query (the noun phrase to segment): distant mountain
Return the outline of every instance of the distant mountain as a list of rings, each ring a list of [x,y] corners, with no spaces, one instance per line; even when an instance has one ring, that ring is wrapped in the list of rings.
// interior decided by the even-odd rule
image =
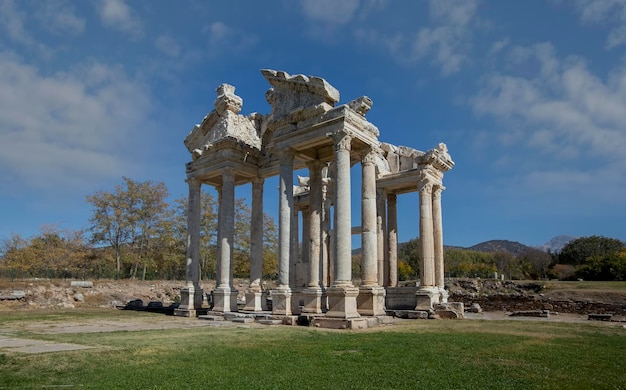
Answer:
[[[517,242],[505,240],[492,240],[477,244],[466,249],[482,252],[505,252],[515,256],[522,254],[533,248]]]
[[[546,243],[542,245],[535,247],[535,248],[545,252],[549,251],[552,253],[561,251],[563,247],[571,241],[579,237],[566,235],[561,235],[553,238]]]

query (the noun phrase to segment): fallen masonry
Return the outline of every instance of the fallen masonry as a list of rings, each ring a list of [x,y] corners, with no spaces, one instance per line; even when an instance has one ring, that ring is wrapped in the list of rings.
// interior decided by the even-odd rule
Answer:
[[[387,322],[387,314],[400,310],[430,313],[440,311],[447,318],[460,318],[463,314],[462,304],[448,304],[448,294],[444,287],[443,240],[441,200],[444,173],[455,166],[444,143],[425,152],[379,141],[379,129],[365,118],[373,103],[366,95],[339,105],[340,93],[324,79],[314,76],[290,75],[283,71],[261,70],[262,75],[272,87],[264,94],[271,108],[270,114],[253,113],[242,116],[243,99],[234,93],[235,86],[223,84],[218,87],[214,108],[187,136],[184,141],[192,160],[186,164],[186,180],[189,187],[186,285],[181,290],[181,303],[174,313],[179,316],[192,316],[207,311],[209,316],[224,316],[238,311],[237,300],[238,292],[233,283],[235,186],[251,183],[250,287],[245,291],[245,313],[261,313],[271,311],[271,316],[261,321],[296,323],[332,328],[361,328]],[[419,192],[419,234],[421,240],[420,287],[398,287],[398,252],[397,196],[411,192]],[[216,288],[209,293],[211,306],[205,307],[205,293],[200,283],[199,251],[201,210],[200,197],[202,185],[214,186],[218,193],[217,263]],[[279,261],[278,286],[269,292],[270,308],[261,286],[263,258],[263,195],[265,178],[279,176]],[[361,169],[361,223],[354,227],[351,212],[351,168],[358,163]],[[351,239],[353,234],[360,234],[362,255],[360,285],[353,284]],[[308,177],[299,176],[294,181],[294,171],[308,168]]]

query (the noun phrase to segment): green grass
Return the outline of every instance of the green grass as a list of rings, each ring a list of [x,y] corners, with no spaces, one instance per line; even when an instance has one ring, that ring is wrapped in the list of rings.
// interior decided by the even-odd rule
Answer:
[[[66,386],[111,389],[239,388],[252,389],[304,388],[423,389],[559,389],[620,389],[626,385],[626,331],[622,326],[592,323],[583,324],[523,321],[407,321],[400,325],[364,331],[335,331],[301,327],[209,327],[171,330],[45,335],[20,331],[20,337],[82,344],[97,347],[90,350],[50,353],[34,355],[0,351],[0,388],[41,388],[45,386]],[[55,319],[42,313],[22,313],[3,313],[0,325]],[[85,313],[91,319],[130,318],[150,314],[113,311]],[[82,318],[74,312],[72,320]],[[157,322],[164,317],[152,315]]]

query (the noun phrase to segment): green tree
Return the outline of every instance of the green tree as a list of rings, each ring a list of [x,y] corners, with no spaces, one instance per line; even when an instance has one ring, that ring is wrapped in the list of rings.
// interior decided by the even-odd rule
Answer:
[[[401,244],[398,249],[398,263],[403,262],[405,266],[403,266],[403,270],[407,272],[411,269],[414,273],[406,279],[415,278],[419,277],[420,264],[421,258],[421,242],[419,238],[414,238],[405,243]]]
[[[93,243],[109,245],[113,249],[116,263],[116,274],[120,276],[122,265],[122,255],[125,248],[129,275],[135,278],[139,267],[143,265],[144,277],[147,266],[152,265],[151,242],[166,230],[163,226],[169,205],[166,201],[168,194],[167,189],[163,183],[143,182],[137,182],[124,176],[124,183],[115,186],[114,192],[99,191],[92,195],[87,196],[87,202],[93,206],[93,213],[90,220]]]
[[[609,238],[601,236],[591,236],[589,237],[582,237],[574,240],[565,245],[559,255],[558,259],[559,263],[566,264],[570,264],[576,266],[584,264],[588,258],[593,257],[609,255],[613,253],[620,252],[624,247],[624,243],[617,239]]]

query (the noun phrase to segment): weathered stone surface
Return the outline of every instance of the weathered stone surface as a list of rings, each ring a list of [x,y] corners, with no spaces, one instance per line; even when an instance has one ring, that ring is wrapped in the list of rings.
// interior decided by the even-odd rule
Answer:
[[[91,281],[71,281],[70,284],[71,287],[92,288],[93,288],[93,282]]]
[[[186,165],[187,181],[190,187],[188,229],[190,237],[187,250],[187,290],[181,291],[181,310],[200,310],[194,298],[195,289],[199,289],[199,223],[201,210],[198,206],[200,186],[206,184],[215,186],[219,193],[217,286],[212,295],[213,310],[225,313],[237,311],[232,281],[234,190],[237,185],[253,182],[253,230],[258,234],[250,236],[251,254],[250,290],[246,294],[245,310],[258,312],[264,308],[260,285],[262,274],[262,188],[265,178],[279,175],[278,282],[271,294],[272,313],[291,324],[297,322],[291,314],[326,315],[310,319],[315,325],[342,328],[358,328],[380,323],[386,308],[416,310],[430,314],[434,305],[447,302],[448,294],[443,285],[443,246],[440,197],[443,190],[443,174],[455,165],[443,143],[426,152],[405,146],[397,146],[379,142],[379,129],[365,118],[372,105],[371,98],[363,96],[335,107],[340,98],[339,91],[319,76],[290,75],[283,71],[265,69],[260,72],[272,87],[265,96],[272,109],[269,114],[240,115],[243,100],[235,94],[235,86],[223,84],[218,87],[213,110],[186,136],[185,143],[193,160]],[[411,289],[410,296],[395,294],[385,300],[385,287],[395,288],[398,284],[397,259],[397,194],[420,192],[420,236],[422,240],[422,258],[420,266],[420,289]],[[352,214],[352,165],[361,162],[361,219],[354,227]],[[353,286],[351,237],[355,230],[362,236],[361,287]],[[309,168],[310,178],[298,177],[298,186],[293,185],[294,170]],[[445,308],[449,310],[462,313],[462,308]]]

